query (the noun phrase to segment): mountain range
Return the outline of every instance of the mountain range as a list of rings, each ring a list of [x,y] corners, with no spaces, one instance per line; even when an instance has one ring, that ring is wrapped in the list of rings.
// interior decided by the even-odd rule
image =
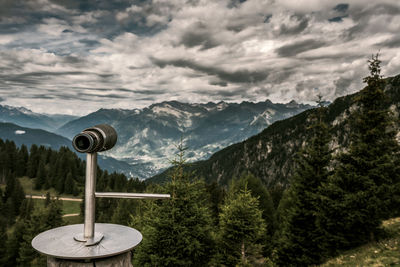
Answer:
[[[1,106],[0,121],[10,122],[22,127],[39,128],[44,129],[69,139],[84,129],[97,124],[106,123],[112,125],[118,132],[118,141],[116,147],[102,154],[107,157],[115,159],[118,163],[127,163],[121,171],[129,175],[141,178],[147,178],[170,166],[170,160],[174,159],[180,139],[185,139],[185,144],[188,148],[188,161],[204,160],[214,153],[227,146],[244,140],[249,137],[258,133],[274,122],[290,117],[311,108],[311,105],[299,104],[294,101],[285,104],[275,103],[267,100],[262,102],[254,103],[250,102],[234,103],[221,102],[217,103],[194,104],[169,101],[154,104],[146,108],[129,110],[117,109],[102,109],[79,118],[70,116],[37,114],[23,108],[15,108],[7,106]],[[7,137],[17,140],[23,134],[17,135],[14,129]]]
[[[30,110],[23,107],[15,107],[4,105],[0,105],[0,122],[7,122],[15,124],[20,126],[25,127],[36,129],[40,129],[48,131],[53,132],[60,127],[69,121],[73,120],[77,118],[77,116],[58,114],[52,115],[35,113]]]
[[[288,185],[295,169],[295,158],[297,153],[306,145],[311,133],[307,130],[310,124],[310,117],[317,109],[309,109],[299,114],[287,119],[276,122],[271,125],[258,134],[253,136],[242,142],[236,143],[221,150],[214,154],[207,160],[195,162],[189,165],[189,169],[195,172],[198,176],[202,177],[208,182],[216,181],[220,184],[228,184],[233,177],[237,177],[246,172],[249,172],[260,178],[270,187],[277,185],[284,186]],[[330,147],[335,153],[345,150],[348,145],[348,140],[349,128],[347,119],[351,111],[356,108],[354,100],[359,94],[359,92],[354,94],[338,98],[331,104],[327,108],[326,122],[330,127],[331,138]],[[400,75],[386,79],[386,84],[385,91],[388,97],[388,101],[386,104],[392,112],[395,120],[398,133],[397,137],[400,143],[400,122],[399,118],[400,110]],[[149,181],[156,182],[161,182],[165,180],[167,176],[168,170],[149,179]]]
[[[275,104],[267,100],[259,103],[243,102],[239,104],[222,102],[217,103],[197,104],[182,103],[177,101],[171,101],[154,104],[146,108],[129,110],[103,109],[67,123],[59,129],[58,133],[70,138],[85,127],[101,123],[106,123],[112,125],[118,133],[118,141],[115,148],[103,154],[122,161],[125,161],[133,166],[135,176],[142,178],[149,177],[170,166],[170,162],[175,156],[180,139],[184,139],[189,152],[187,156],[188,161],[204,160],[217,151],[231,144],[242,141],[251,136],[258,133],[263,129],[275,121],[290,117],[312,107],[309,105],[299,104],[293,101],[286,104]]]

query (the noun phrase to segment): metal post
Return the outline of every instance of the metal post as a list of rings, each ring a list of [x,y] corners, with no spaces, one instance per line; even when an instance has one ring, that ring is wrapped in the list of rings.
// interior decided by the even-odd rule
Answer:
[[[84,225],[84,239],[90,239],[94,237],[95,219],[95,191],[96,185],[97,163],[97,152],[93,153],[87,153],[86,168],[85,194],[85,202]]]
[[[74,236],[75,241],[85,242],[85,246],[92,246],[97,244],[103,239],[104,235],[99,232],[95,232],[95,191],[96,187],[97,165],[97,152],[87,153],[86,166],[85,194],[85,201],[84,224],[84,229],[83,234],[78,234]]]

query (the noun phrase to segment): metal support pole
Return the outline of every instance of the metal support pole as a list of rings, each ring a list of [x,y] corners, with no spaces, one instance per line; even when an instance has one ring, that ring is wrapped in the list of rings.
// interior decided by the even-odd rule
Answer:
[[[96,186],[97,164],[97,152],[87,153],[86,166],[85,194],[85,201],[84,224],[84,229],[83,234],[79,234],[74,236],[75,241],[85,242],[85,246],[92,246],[97,244],[103,239],[104,235],[99,232],[95,232],[95,190]]]
[[[97,163],[97,153],[87,153],[86,168],[85,194],[85,203],[84,226],[84,239],[90,239],[94,237],[95,219],[95,191],[96,185]]]

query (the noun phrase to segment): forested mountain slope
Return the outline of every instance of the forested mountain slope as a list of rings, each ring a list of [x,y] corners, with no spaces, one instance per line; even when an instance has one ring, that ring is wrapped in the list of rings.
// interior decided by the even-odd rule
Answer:
[[[227,184],[233,177],[237,177],[244,172],[250,172],[264,181],[267,185],[272,186],[276,184],[287,185],[294,170],[295,158],[301,147],[305,145],[307,140],[310,138],[308,128],[310,120],[310,116],[316,109],[311,109],[303,112],[293,117],[283,120],[274,123],[260,133],[244,141],[230,146],[212,155],[208,160],[196,162],[190,165],[190,169],[194,170],[198,176],[204,177],[207,182],[216,181],[221,184]],[[343,149],[347,146],[348,127],[346,118],[354,107],[354,99],[359,93],[337,98],[333,103],[329,105],[327,114],[326,121],[331,127],[332,139],[329,146],[336,151]],[[388,96],[388,101],[387,105],[390,106],[397,123],[396,127],[400,129],[398,121],[400,105],[400,75],[386,79],[386,85],[385,90]],[[167,171],[156,176],[152,177],[149,181],[157,182],[164,181]]]

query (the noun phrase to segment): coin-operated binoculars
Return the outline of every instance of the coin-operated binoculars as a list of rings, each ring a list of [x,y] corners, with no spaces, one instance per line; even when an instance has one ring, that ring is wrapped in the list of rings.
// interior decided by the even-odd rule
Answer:
[[[87,154],[86,163],[84,225],[80,224],[70,225],[49,230],[38,235],[32,240],[32,247],[41,253],[53,258],[60,259],[85,260],[109,257],[119,255],[129,251],[141,242],[142,236],[140,232],[132,228],[120,225],[99,223],[95,223],[95,198],[122,198],[145,199],[163,199],[170,198],[169,194],[124,193],[112,192],[95,192],[96,184],[97,160],[97,153],[111,149],[117,143],[117,133],[110,125],[103,124],[85,129],[74,137],[72,142],[73,146],[78,152]]]

